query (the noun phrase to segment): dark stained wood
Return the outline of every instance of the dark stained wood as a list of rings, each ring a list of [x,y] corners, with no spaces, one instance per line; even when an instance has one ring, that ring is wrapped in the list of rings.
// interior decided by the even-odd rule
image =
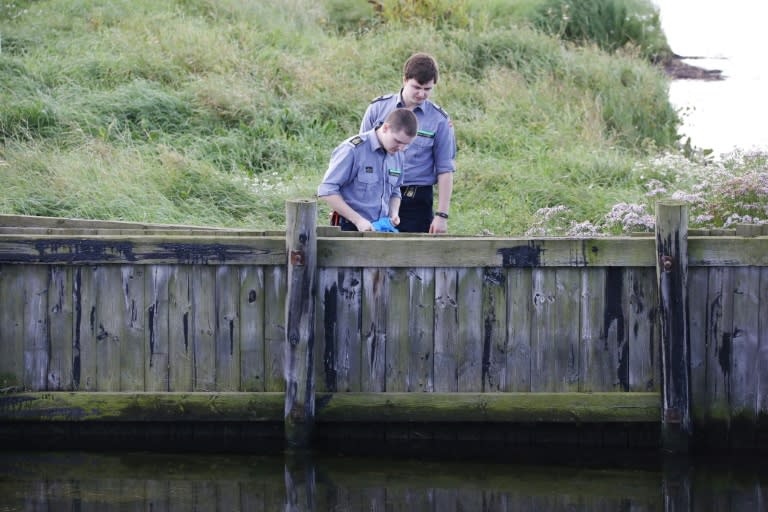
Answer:
[[[657,274],[660,310],[662,369],[662,438],[665,449],[676,452],[684,452],[688,450],[693,428],[691,411],[690,346],[688,323],[688,239],[687,228],[688,212],[686,203],[676,202],[659,202],[657,206],[656,241],[657,259]]]
[[[289,256],[287,268],[287,283],[285,321],[286,326],[284,371],[285,375],[285,396],[284,419],[285,439],[290,447],[307,447],[310,443],[313,430],[315,407],[315,394],[313,361],[314,353],[314,310],[317,245],[315,230],[317,213],[315,202],[301,201],[289,201],[286,206],[287,231],[286,240],[286,252]]]

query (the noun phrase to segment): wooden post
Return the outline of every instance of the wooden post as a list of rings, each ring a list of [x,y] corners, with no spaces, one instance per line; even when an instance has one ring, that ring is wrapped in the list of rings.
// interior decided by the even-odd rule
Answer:
[[[664,450],[674,452],[687,452],[692,431],[690,373],[690,350],[688,316],[687,275],[688,259],[687,204],[683,202],[658,202],[656,226],[657,273],[661,327],[662,397],[662,441]]]
[[[286,383],[284,417],[285,439],[290,448],[303,448],[308,445],[313,429],[315,405],[315,391],[313,371],[314,333],[314,302],[317,253],[316,220],[317,210],[315,201],[296,200],[286,202],[286,228],[287,280],[288,286],[286,300],[285,345],[284,371]]]

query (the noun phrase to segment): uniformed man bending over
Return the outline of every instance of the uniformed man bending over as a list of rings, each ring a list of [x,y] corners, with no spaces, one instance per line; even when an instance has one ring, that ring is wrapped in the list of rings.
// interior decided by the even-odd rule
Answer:
[[[415,112],[419,125],[417,137],[405,152],[404,180],[402,190],[402,202],[400,210],[401,223],[398,230],[406,232],[446,233],[453,183],[454,163],[456,148],[453,126],[447,113],[429,99],[438,81],[438,65],[433,57],[424,53],[416,53],[405,62],[403,70],[403,85],[399,93],[382,96],[370,103],[363,117],[360,132],[367,131],[381,123],[389,112],[396,108],[406,108]],[[438,206],[433,217],[433,188],[437,183]]]
[[[400,187],[403,180],[403,151],[415,138],[418,127],[417,117],[409,109],[397,109],[390,112],[379,127],[368,130],[346,140],[333,151],[328,168],[316,194],[334,209],[335,225],[346,231],[373,231],[372,222],[388,216],[393,226],[400,224],[399,212],[401,199]]]

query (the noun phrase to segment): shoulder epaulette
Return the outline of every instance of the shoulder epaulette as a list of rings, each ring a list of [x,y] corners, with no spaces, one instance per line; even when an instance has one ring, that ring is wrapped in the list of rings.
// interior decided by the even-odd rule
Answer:
[[[363,139],[358,135],[356,135],[348,140],[348,142],[354,146],[357,146],[363,143]]]
[[[434,103],[432,103],[432,104],[438,112],[442,114],[445,118],[448,118],[449,116],[440,106]]]
[[[385,100],[390,99],[395,95],[393,94],[386,94],[388,95],[383,95],[378,97],[371,101],[371,104],[381,101]]]

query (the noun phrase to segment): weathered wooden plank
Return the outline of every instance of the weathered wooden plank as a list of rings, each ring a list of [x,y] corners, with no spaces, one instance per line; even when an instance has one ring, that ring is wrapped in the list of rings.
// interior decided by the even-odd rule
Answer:
[[[409,271],[409,322],[408,329],[410,344],[408,379],[410,384],[408,391],[419,392],[434,392],[434,299],[435,295],[434,268],[421,268],[414,268]]]
[[[389,297],[388,280],[388,273],[383,269],[373,268],[375,269],[363,269],[362,329],[363,334],[361,377],[361,391],[382,392],[386,390],[386,364],[387,338],[386,325],[388,314],[388,301]]]
[[[435,273],[435,319],[434,342],[434,388],[436,392],[458,392],[459,337],[458,298],[457,294],[458,278],[457,268],[436,268]]]
[[[78,391],[95,391],[97,387],[97,365],[95,320],[96,306],[98,300],[96,274],[97,267],[84,266],[75,268],[73,285],[74,299],[74,309],[73,328],[74,332],[73,349],[73,390]]]
[[[221,265],[216,267],[215,300],[215,387],[216,391],[238,391],[240,387],[240,321],[238,313],[238,308],[240,292],[240,282],[239,269],[235,266]]]
[[[410,308],[409,292],[410,284],[409,270],[401,268],[394,268],[387,271],[389,294],[388,315],[386,327],[387,337],[386,366],[386,392],[399,392],[408,391],[411,386],[409,370],[410,338],[409,340]]]
[[[167,265],[155,265],[145,268],[145,291],[146,303],[144,308],[145,318],[144,342],[145,352],[144,362],[145,366],[145,391],[170,391],[169,359],[170,351],[170,301],[169,286],[174,267]]]
[[[110,265],[95,267],[94,274],[95,293],[97,300],[92,310],[91,327],[95,338],[96,360],[96,391],[120,391],[121,370],[120,366],[121,354],[121,343],[123,343],[123,322],[125,305],[122,291],[123,283],[121,270],[119,266]]]
[[[284,266],[276,265],[264,268],[265,288],[265,319],[266,323],[264,329],[265,357],[265,391],[276,392],[285,390],[285,379],[283,371],[284,359],[285,327],[285,308],[287,284],[287,274]]]
[[[265,288],[263,268],[259,266],[243,266],[240,270],[240,310],[241,380],[241,391],[256,392],[264,391],[265,380],[264,337],[264,328]]]
[[[508,387],[507,378],[507,360],[508,356],[506,318],[506,274],[503,268],[489,267],[483,270],[483,303],[482,308],[483,330],[483,354],[482,391],[493,392],[506,391]]]
[[[317,295],[315,303],[315,337],[316,355],[314,364],[316,391],[336,392],[336,349],[335,344],[336,322],[337,318],[336,312],[338,289],[338,272],[336,268],[317,268]]]
[[[555,344],[555,368],[559,381],[557,385],[557,391],[578,391],[579,379],[579,333],[578,326],[580,315],[581,273],[580,269],[568,268],[557,268],[555,274],[556,293],[554,306],[555,312],[555,326],[554,337],[549,341]]]
[[[580,359],[579,364],[580,370],[580,383],[579,390],[584,392],[609,391],[614,390],[615,382],[614,362],[618,359],[615,353],[617,348],[615,344],[609,343],[606,327],[611,327],[606,325],[606,268],[589,268],[582,271],[581,298],[581,322]]]
[[[457,368],[457,392],[476,392],[481,391],[483,382],[483,328],[482,316],[483,294],[483,268],[459,268],[457,278],[457,305],[458,325]]]
[[[144,266],[126,265],[121,267],[121,285],[123,304],[119,317],[121,322],[120,329],[121,333],[119,346],[120,354],[119,370],[120,382],[120,391],[145,391],[145,369],[146,363],[144,317],[145,306],[144,273]]]
[[[284,364],[285,386],[284,429],[285,441],[289,447],[304,448],[309,446],[313,432],[315,404],[315,390],[313,370],[314,342],[314,326],[315,282],[317,253],[315,228],[317,216],[316,202],[312,201],[297,200],[286,203],[286,251],[289,256],[287,264],[287,284],[285,317]]]
[[[660,339],[659,326],[657,321],[658,315],[656,281],[655,270],[650,268],[643,268],[634,267],[626,269],[628,301],[626,326],[629,346],[629,391],[641,392],[646,391],[660,391],[661,372],[659,360],[660,354]],[[706,282],[705,280],[702,296],[706,299]]]
[[[193,327],[192,331],[193,391],[216,391],[216,313],[215,294],[216,287],[215,268],[201,265],[193,265],[191,290]]]
[[[32,235],[0,235],[0,263],[52,264],[93,264],[112,263],[143,264],[228,264],[232,265],[247,264],[278,265],[286,262],[284,238],[276,237],[189,236],[112,236],[94,235],[86,237],[78,236]]]
[[[192,265],[187,265],[171,266],[168,285],[168,325],[169,391],[194,391],[194,333],[195,325],[193,305]]]
[[[553,392],[558,390],[557,360],[553,341],[555,333],[555,310],[556,290],[555,273],[550,270],[540,269],[534,269],[532,273],[532,282],[531,359],[531,392]]]
[[[68,391],[73,389],[73,292],[73,268],[67,267],[52,266],[48,268],[49,273],[48,294],[48,314],[50,325],[50,357],[48,375],[48,390],[57,391]]]
[[[768,268],[760,268],[759,309],[758,313],[759,325],[759,347],[757,373],[757,409],[758,417],[768,417]]]
[[[155,223],[145,223],[126,221],[70,218],[41,216],[19,215],[0,214],[0,226],[11,228],[21,228],[34,227],[74,229],[104,229],[108,228],[119,229],[153,229],[176,230],[193,229],[211,231],[230,231],[235,229],[214,227]]]
[[[318,238],[319,267],[484,267],[529,268],[552,266],[654,266],[653,239],[630,237],[623,238],[577,239],[556,238],[552,239],[526,239],[479,237],[405,237],[397,236],[383,238],[351,237]]]
[[[689,327],[691,346],[691,382],[692,412],[695,424],[699,423],[703,425],[706,420],[705,414],[708,407],[709,400],[707,388],[707,364],[709,308],[709,276],[712,269],[705,267],[689,268],[688,288],[689,292]]]
[[[609,422],[657,422],[660,414],[660,397],[657,393],[344,393],[318,393],[317,421],[338,423],[357,422],[561,422],[568,423]],[[284,393],[145,393],[123,392],[51,393],[0,394],[0,421],[84,422],[101,421],[181,422],[186,421],[238,421],[271,422],[283,420]]]
[[[336,309],[335,356],[336,382],[337,390],[343,392],[360,391],[362,370],[361,366],[362,348],[361,326],[362,288],[362,269],[339,269],[337,302]]]
[[[508,391],[517,392],[531,392],[531,332],[532,296],[532,269],[509,269],[507,275],[507,335],[509,342],[509,351],[507,360],[508,380]]]
[[[703,406],[709,421],[715,420],[726,424],[730,423],[730,410],[729,403],[730,389],[729,375],[732,365],[733,303],[733,268],[718,267],[710,269],[709,275],[708,294],[707,350],[706,393],[708,400]]]
[[[710,237],[688,237],[688,266],[768,266],[768,237],[747,238],[732,236],[714,236]]]
[[[22,294],[24,303],[22,335],[24,342],[24,388],[36,391],[46,389],[47,383],[49,352],[49,328],[47,311],[48,285],[48,273],[45,267],[27,266],[24,272]],[[15,293],[19,293],[18,289]]]
[[[737,417],[753,424],[756,418],[759,342],[759,317],[760,269],[755,267],[741,267],[734,270],[733,328],[732,347],[732,365],[730,373],[730,396],[731,414],[733,418]]]
[[[0,265],[0,350],[3,354],[0,358],[0,388],[22,387],[24,383],[24,342],[23,334],[24,302],[19,290],[23,290],[25,266],[5,265]]]
[[[318,394],[318,422],[482,422],[564,422],[568,423],[589,422],[657,422],[660,414],[660,398],[658,393],[567,393],[354,393]]]

